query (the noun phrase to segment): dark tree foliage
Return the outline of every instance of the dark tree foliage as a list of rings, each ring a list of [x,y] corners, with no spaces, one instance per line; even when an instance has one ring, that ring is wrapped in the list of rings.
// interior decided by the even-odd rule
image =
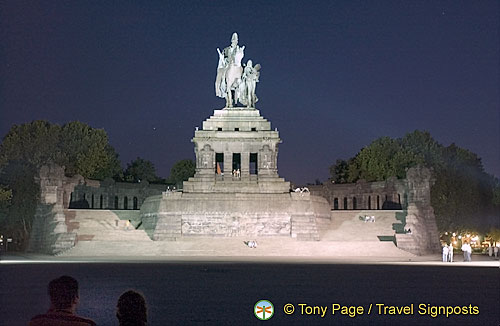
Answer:
[[[174,185],[179,188],[182,184],[182,182],[188,180],[188,178],[194,176],[195,172],[195,164],[193,160],[188,159],[184,159],[179,161],[175,163],[171,169],[169,178],[168,178],[167,182]]]
[[[120,162],[114,149],[110,146],[106,132],[101,129],[95,129],[79,121],[70,122],[62,126],[41,120],[19,125],[14,125],[7,134],[0,145],[0,169],[13,159],[37,168],[49,163],[56,163],[65,167],[65,171],[69,175],[79,174],[87,178],[98,179],[103,179],[107,177],[113,177],[121,172]]]
[[[348,181],[348,170],[349,164],[346,160],[337,159],[336,163],[330,167],[330,171],[331,179],[336,183],[347,183]]]
[[[114,149],[109,143],[107,133],[102,129],[96,129],[78,121],[66,123],[61,129],[60,146],[60,150],[62,154],[62,158],[58,163],[66,167],[65,171],[69,175],[79,174],[87,178],[102,180],[107,177],[116,177],[122,172],[120,163],[117,155]]]
[[[355,182],[360,179],[368,181],[381,181],[393,176],[400,178],[405,178],[407,168],[417,165],[423,165],[432,169],[435,183],[431,189],[431,200],[436,216],[439,229],[443,231],[459,231],[464,230],[485,232],[492,227],[498,227],[498,213],[500,193],[498,182],[494,177],[485,173],[480,159],[476,154],[452,144],[446,147],[435,141],[429,133],[416,130],[406,135],[402,138],[394,139],[384,137],[377,139],[363,149],[353,158],[347,162],[343,160],[337,160],[336,164],[330,167],[331,179],[338,183]]]
[[[157,182],[161,180],[156,174],[156,171],[154,165],[151,161],[147,160],[138,157],[135,160],[127,164],[127,168],[124,172],[124,177],[125,181],[130,182],[137,182],[144,181],[153,182]]]
[[[68,123],[62,126],[41,120],[19,125],[14,125],[3,139],[0,146],[0,229],[16,239],[26,245],[28,240],[32,222],[35,213],[39,190],[33,179],[42,165],[56,163],[65,167],[67,175],[80,174],[86,178],[101,179],[117,176],[122,173],[118,156],[114,150],[109,144],[106,132],[101,129],[96,129],[77,121]]]
[[[42,120],[38,120],[30,123],[19,125],[14,125],[7,134],[0,145],[0,169],[11,161],[17,161],[22,162],[26,165],[31,165],[35,167],[39,167],[49,162],[59,162],[62,158],[60,143],[61,127]]]
[[[34,179],[36,172],[34,166],[25,162],[17,160],[11,160],[3,168],[0,174],[0,184],[9,189],[11,196],[8,202],[4,202],[0,215],[0,229],[4,235],[15,239],[16,243],[20,243],[19,249],[24,249],[27,245],[39,194],[39,189]]]

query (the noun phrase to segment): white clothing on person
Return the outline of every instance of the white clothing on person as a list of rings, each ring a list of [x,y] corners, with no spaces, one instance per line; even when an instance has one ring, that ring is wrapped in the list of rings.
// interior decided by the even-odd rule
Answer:
[[[472,249],[469,243],[464,243],[461,248],[461,249],[464,253],[464,261],[471,261],[471,255]]]
[[[443,262],[447,262],[448,258],[449,250],[447,245],[446,245],[444,246],[443,247],[442,256],[442,260]]]
[[[453,253],[454,255],[453,251],[454,249],[452,244],[450,243],[449,247],[448,260],[449,262],[453,262]]]

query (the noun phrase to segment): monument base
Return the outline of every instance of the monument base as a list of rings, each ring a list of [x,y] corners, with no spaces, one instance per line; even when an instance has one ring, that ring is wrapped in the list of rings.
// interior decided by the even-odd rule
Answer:
[[[306,193],[283,193],[279,194],[237,193],[198,193],[166,192],[161,196],[153,196],[146,199],[141,208],[141,219],[144,227],[153,240],[168,241],[174,241],[181,237],[211,236],[216,237],[229,237],[246,236],[250,237],[273,236],[293,237],[299,240],[319,240],[318,225],[326,225],[330,220],[330,208],[326,199]]]

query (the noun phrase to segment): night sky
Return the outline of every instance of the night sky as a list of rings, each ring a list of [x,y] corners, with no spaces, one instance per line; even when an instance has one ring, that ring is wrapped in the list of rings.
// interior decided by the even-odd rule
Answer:
[[[246,45],[244,63],[249,59],[262,65],[260,81],[257,85],[258,109],[280,132],[279,175],[299,184],[328,178],[328,167],[340,158],[349,158],[380,136],[401,137],[415,129],[428,130],[436,140],[444,145],[454,143],[479,154],[487,172],[500,177],[499,48],[499,6],[497,1],[203,1],[31,1],[13,0],[0,3],[0,137],[4,136],[13,125],[43,119],[62,124],[75,119],[106,130],[124,165],[138,156],[153,161],[160,176],[167,177],[173,163],[183,158],[194,158],[192,139],[196,126],[226,104],[224,100],[215,96],[214,87],[218,57],[216,49],[228,46],[233,32],[239,32],[239,45]]]

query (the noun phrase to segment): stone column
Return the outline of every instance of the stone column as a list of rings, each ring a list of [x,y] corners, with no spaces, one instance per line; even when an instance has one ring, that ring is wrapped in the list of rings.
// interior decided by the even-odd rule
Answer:
[[[224,152],[224,174],[225,178],[230,178],[232,174],[232,159],[233,153],[231,152]]]
[[[248,180],[249,178],[249,171],[250,153],[248,152],[244,152],[242,153],[241,154],[241,179],[244,180]]]

